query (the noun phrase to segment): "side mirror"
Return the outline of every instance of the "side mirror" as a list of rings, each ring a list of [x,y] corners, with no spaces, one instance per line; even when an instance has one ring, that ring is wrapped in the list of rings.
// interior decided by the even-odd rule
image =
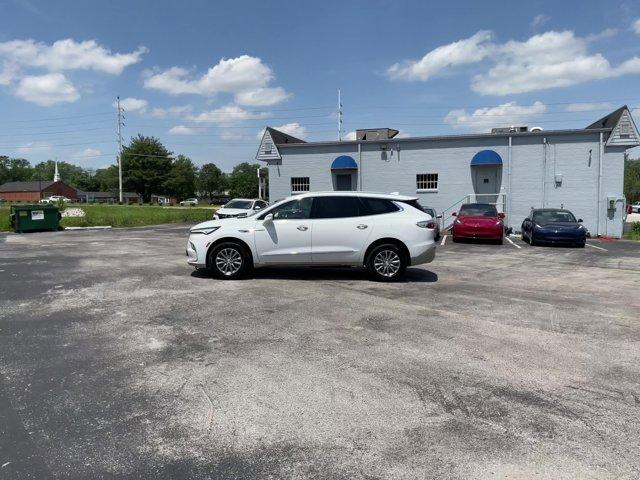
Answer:
[[[498,216],[500,219],[504,219],[505,218],[505,214],[501,212],[498,215]]]
[[[578,218],[578,223],[582,223],[583,221],[584,220],[580,218],[579,220]]]
[[[270,213],[271,214],[268,214],[264,217],[263,222],[264,225],[272,223],[274,218],[274,215]]]
[[[458,215],[457,214],[456,212],[452,212],[451,215],[452,216],[454,217]]]

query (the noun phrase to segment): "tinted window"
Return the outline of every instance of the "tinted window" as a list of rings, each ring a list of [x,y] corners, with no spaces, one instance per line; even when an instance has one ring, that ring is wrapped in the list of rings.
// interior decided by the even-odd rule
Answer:
[[[576,223],[576,219],[572,213],[567,211],[539,211],[533,213],[533,221],[538,224],[542,225],[550,223]]]
[[[270,210],[265,214],[273,214],[274,220],[293,219],[309,219],[312,202],[312,198],[305,198],[300,200],[293,200],[282,204]]]
[[[327,218],[337,218],[356,217],[360,215],[360,200],[356,196],[351,197],[349,196],[341,197],[337,196],[333,197],[329,196],[323,196],[314,198],[312,218],[316,218],[320,219]]]
[[[495,217],[498,215],[497,210],[495,206],[490,204],[466,204],[461,207],[460,211],[460,215],[467,216],[480,216]]]
[[[386,199],[378,198],[361,197],[361,215],[376,215],[394,212],[400,209],[391,201]]]
[[[400,200],[400,202],[411,206],[419,210],[425,211],[425,207],[422,206],[418,201],[419,200]]]
[[[250,200],[246,201],[244,200],[235,200],[228,202],[225,206],[225,208],[248,209],[252,208],[251,207],[253,202]]]

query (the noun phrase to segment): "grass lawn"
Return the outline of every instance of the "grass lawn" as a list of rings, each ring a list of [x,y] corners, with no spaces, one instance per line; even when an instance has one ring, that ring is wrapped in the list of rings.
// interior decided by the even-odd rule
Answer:
[[[70,208],[82,208],[87,216],[80,218],[63,218],[60,223],[64,227],[80,227],[99,226],[128,227],[143,226],[173,223],[196,223],[211,219],[214,211],[211,207],[202,208],[198,207],[172,207],[125,205],[79,205],[71,204]],[[10,231],[9,214],[9,206],[1,206],[0,211],[0,231]]]
[[[633,240],[640,241],[640,222],[634,222],[632,225],[631,231],[625,233],[624,238],[627,239]]]

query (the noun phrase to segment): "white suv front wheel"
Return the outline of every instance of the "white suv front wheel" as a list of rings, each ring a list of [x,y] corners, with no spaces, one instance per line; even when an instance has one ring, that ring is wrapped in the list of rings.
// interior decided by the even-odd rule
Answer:
[[[367,267],[372,276],[379,281],[395,281],[401,278],[407,267],[407,261],[404,254],[396,245],[390,244],[383,244],[374,248],[369,255],[367,261]]]
[[[216,278],[223,279],[235,279],[240,278],[246,274],[250,267],[250,260],[248,254],[242,246],[236,243],[226,242],[215,246],[210,250],[208,258],[208,266]]]

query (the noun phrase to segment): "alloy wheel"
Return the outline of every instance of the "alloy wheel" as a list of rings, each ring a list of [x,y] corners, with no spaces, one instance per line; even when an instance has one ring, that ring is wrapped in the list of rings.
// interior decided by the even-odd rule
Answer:
[[[401,260],[398,254],[392,250],[382,250],[375,256],[373,264],[376,272],[382,276],[390,278],[397,274],[401,267]]]
[[[240,252],[233,248],[228,247],[220,250],[216,255],[215,262],[217,268],[224,276],[233,276],[242,268],[242,257]]]

